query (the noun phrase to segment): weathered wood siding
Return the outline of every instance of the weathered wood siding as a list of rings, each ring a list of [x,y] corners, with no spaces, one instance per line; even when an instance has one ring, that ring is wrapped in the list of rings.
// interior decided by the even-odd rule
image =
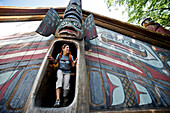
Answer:
[[[22,26],[34,26],[35,22],[31,23],[31,22],[27,23],[28,22],[16,22],[11,24],[16,24],[14,28],[15,34],[11,35],[1,36],[0,39],[0,112],[22,112],[22,110],[26,102],[37,74],[41,64],[52,40],[53,40],[53,36],[45,37],[45,38],[42,36],[34,32],[26,33],[17,33],[18,28]],[[2,31],[5,32],[9,32],[7,31]]]
[[[86,57],[87,71],[88,81],[90,91],[89,94],[89,103],[91,111],[112,110],[121,110],[123,113],[123,110],[134,110],[132,109],[139,110],[145,110],[154,109],[158,109],[162,108],[162,110],[170,108],[170,51],[133,39],[127,36],[101,27],[97,27],[98,36],[96,39],[90,40],[90,44],[87,45],[85,59]]]

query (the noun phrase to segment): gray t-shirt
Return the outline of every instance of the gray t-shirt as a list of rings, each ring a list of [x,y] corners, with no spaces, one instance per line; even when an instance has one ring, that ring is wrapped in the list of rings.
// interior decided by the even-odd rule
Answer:
[[[71,73],[71,69],[70,71],[71,67],[71,63],[69,61],[69,56],[66,56],[62,55],[59,62],[59,66],[58,69],[60,69],[65,73]],[[72,55],[71,56],[71,61],[74,61],[74,59]],[[56,58],[58,61],[59,55],[59,53]]]

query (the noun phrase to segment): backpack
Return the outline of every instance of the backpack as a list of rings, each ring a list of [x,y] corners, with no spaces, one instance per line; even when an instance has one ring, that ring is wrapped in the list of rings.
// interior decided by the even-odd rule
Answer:
[[[59,62],[62,56],[62,52],[60,52],[58,60],[58,63],[57,64],[53,64],[55,71],[59,66]],[[69,61],[71,64],[71,52],[69,52]]]
[[[58,60],[58,64],[60,60],[60,59],[62,56],[62,52],[60,52]],[[71,52],[69,52],[69,61],[71,64]]]

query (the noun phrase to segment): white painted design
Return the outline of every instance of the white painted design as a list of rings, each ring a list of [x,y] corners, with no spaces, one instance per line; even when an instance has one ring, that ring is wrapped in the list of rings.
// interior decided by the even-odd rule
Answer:
[[[121,104],[124,102],[125,98],[125,94],[124,93],[122,84],[120,80],[117,76],[113,75],[114,74],[107,73],[108,76],[110,80],[113,85],[118,86],[113,90],[112,99],[113,97],[112,102],[111,106],[112,105],[116,105]]]
[[[16,73],[18,70],[14,70],[16,71],[11,71],[5,72],[0,74],[0,85],[4,84],[5,83],[11,79]]]
[[[23,56],[27,55],[31,55],[35,54],[36,55],[37,54],[46,53],[48,49],[44,49],[40,50],[36,50],[30,51],[20,52],[12,54],[2,55],[1,54],[0,59],[5,59],[10,58]]]
[[[116,64],[126,67],[139,72],[142,74],[142,71],[141,71],[135,67],[133,66],[124,62],[122,62],[118,60],[100,54],[94,53],[93,52],[86,51],[86,55],[92,56],[98,58],[98,57],[104,60],[106,60],[113,63],[116,63]],[[97,56],[99,56],[97,57]]]
[[[146,57],[138,56],[132,54],[127,52],[122,51],[124,50],[118,49],[114,46],[107,43],[103,42],[101,38],[101,34],[98,34],[98,37],[92,40],[90,40],[90,44],[91,43],[95,45],[98,45],[112,50],[121,54],[126,54],[126,55],[136,59],[143,62],[148,64],[154,67],[159,68],[163,68],[163,63],[161,61],[153,51],[151,48],[146,45],[140,42],[141,41],[136,41],[136,44],[137,42],[139,46],[140,44],[140,47],[144,53],[144,50],[147,54],[147,55]],[[113,31],[112,33],[114,33]]]
[[[146,88],[135,82],[133,82],[136,87],[138,91],[145,93],[146,94],[139,94],[139,100],[140,98],[139,105],[144,105],[152,103],[152,100],[147,90],[146,89]]]
[[[168,66],[170,66],[170,61],[167,61]]]

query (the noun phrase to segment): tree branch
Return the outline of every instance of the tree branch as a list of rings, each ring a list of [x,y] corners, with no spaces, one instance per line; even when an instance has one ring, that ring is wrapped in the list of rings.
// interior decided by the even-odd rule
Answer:
[[[147,11],[141,11],[143,12],[147,12],[159,10],[170,10],[170,8],[162,8],[160,9],[154,9]]]

